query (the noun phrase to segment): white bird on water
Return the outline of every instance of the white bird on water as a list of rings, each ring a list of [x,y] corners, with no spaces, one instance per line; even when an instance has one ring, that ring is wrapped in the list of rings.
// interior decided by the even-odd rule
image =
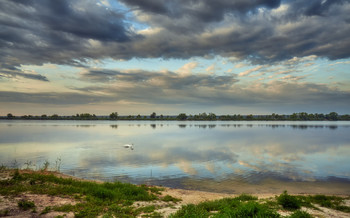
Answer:
[[[134,150],[133,144],[126,144],[122,146],[125,148],[131,148],[129,149]]]

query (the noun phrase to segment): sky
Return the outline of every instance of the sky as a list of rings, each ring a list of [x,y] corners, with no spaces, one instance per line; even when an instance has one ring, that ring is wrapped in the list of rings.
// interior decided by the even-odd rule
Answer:
[[[175,115],[180,113],[195,114],[206,112],[221,114],[289,114],[294,112],[327,113],[334,111],[344,115],[350,112],[350,0],[344,0],[186,0],[0,0],[0,115],[11,113],[15,115],[37,115],[48,114],[73,115],[77,113],[89,113],[104,116],[116,111],[121,115],[148,115],[153,112],[166,115]]]

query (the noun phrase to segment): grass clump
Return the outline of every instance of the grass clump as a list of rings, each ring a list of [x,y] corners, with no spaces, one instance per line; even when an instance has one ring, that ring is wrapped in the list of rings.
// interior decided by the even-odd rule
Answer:
[[[188,205],[184,206],[176,213],[171,216],[172,218],[183,217],[237,217],[280,217],[278,213],[268,207],[267,205],[256,202],[257,198],[253,196],[243,194],[235,198],[226,198],[218,200],[210,201],[203,202],[197,205]]]
[[[281,195],[277,197],[277,202],[285,209],[289,210],[293,210],[300,209],[301,207],[302,202],[295,196],[292,196],[287,193],[287,191],[283,191],[285,192],[281,194]]]
[[[34,202],[26,200],[20,200],[18,203],[18,207],[23,210],[25,210],[34,209],[35,207],[35,206]]]
[[[235,198],[236,199],[242,201],[253,201],[258,200],[258,198],[254,196],[246,194],[241,194],[241,195]]]
[[[316,204],[320,205],[321,207],[325,207],[348,213],[350,213],[350,207],[348,206],[343,205],[344,201],[344,198],[335,196],[317,195],[313,195],[315,196],[308,196],[309,201]]]
[[[280,215],[276,212],[265,206],[256,202],[250,202],[244,203],[235,208],[226,208],[221,212],[213,216],[214,217],[272,217],[270,218],[276,217],[280,217]]]
[[[137,209],[137,211],[145,213],[151,213],[155,211],[156,210],[156,206],[155,205],[151,205],[149,206],[141,207]]]
[[[167,202],[171,202],[176,203],[181,201],[181,199],[173,197],[169,195],[167,195],[162,198],[161,199],[162,201]]]
[[[41,215],[46,214],[50,212],[51,212],[51,207],[49,206],[47,207],[43,208],[45,209],[39,214]]]
[[[292,214],[288,217],[290,218],[312,218],[312,216],[308,213],[304,211],[298,210],[296,211]]]
[[[171,217],[169,218],[190,218],[194,217],[201,218],[205,218],[209,217],[210,213],[202,207],[197,205],[191,204],[187,204],[189,205],[182,206],[182,208],[174,214],[169,216]]]
[[[5,216],[9,216],[9,210],[7,209],[3,209],[5,210],[0,210],[0,217]]]

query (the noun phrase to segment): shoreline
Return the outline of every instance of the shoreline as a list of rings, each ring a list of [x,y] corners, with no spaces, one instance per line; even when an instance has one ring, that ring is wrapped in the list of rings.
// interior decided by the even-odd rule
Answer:
[[[218,183],[210,180],[202,181],[192,179],[184,181],[186,187],[180,188],[175,188],[161,185],[145,184],[148,186],[160,188],[164,188],[166,193],[186,193],[187,195],[194,194],[200,195],[234,197],[243,194],[247,194],[256,196],[259,198],[264,198],[273,197],[280,194],[285,191],[293,195],[330,195],[344,197],[350,196],[350,182],[328,181],[280,181],[269,179],[267,179],[260,183],[254,184],[246,182],[232,181],[229,180]],[[95,179],[86,179],[71,175],[62,173],[57,171],[43,170],[21,169],[19,173],[39,173],[45,175],[53,175],[60,178],[67,179],[71,179],[79,181],[96,182],[94,183],[102,184],[108,182],[115,182],[113,181],[106,181]],[[141,186],[141,184],[135,184],[121,181],[119,182]],[[0,180],[2,179],[3,175],[0,171]],[[7,169],[10,172],[15,170],[13,169]],[[208,199],[204,197],[203,199]]]

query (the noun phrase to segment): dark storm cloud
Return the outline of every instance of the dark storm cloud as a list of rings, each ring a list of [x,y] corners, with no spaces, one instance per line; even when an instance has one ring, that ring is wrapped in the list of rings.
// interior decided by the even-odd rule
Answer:
[[[181,78],[177,77],[173,78],[171,73],[166,73],[146,72],[138,72],[142,76],[136,77],[137,73],[122,77],[129,72],[121,72],[115,71],[113,76],[116,76],[117,80],[113,79],[114,83],[101,84],[100,83],[90,87],[78,88],[71,87],[72,92],[54,92],[32,93],[0,91],[0,102],[52,104],[63,105],[90,104],[127,101],[128,102],[153,104],[158,105],[169,105],[174,104],[198,107],[235,106],[242,106],[249,107],[251,106],[264,108],[268,107],[272,108],[303,108],[307,107],[314,111],[320,108],[329,108],[330,111],[336,109],[346,111],[349,105],[348,100],[350,97],[350,93],[322,85],[310,83],[299,83],[278,81],[258,85],[246,86],[239,85],[236,81],[235,77],[214,77],[202,75],[194,78],[190,76]],[[97,72],[91,72],[96,74],[101,75]],[[108,76],[113,73],[107,73]]]
[[[48,82],[49,80],[45,76],[38,74],[34,74],[26,73],[16,67],[6,64],[7,63],[1,64],[0,62],[0,75],[1,77],[10,78],[16,78],[21,77],[29,79],[43,81]]]
[[[94,49],[90,48],[89,40],[94,40],[101,43],[124,43],[130,41],[134,36],[125,23],[123,15],[100,6],[96,5],[96,1],[79,1],[53,0],[49,1],[43,0],[21,1],[15,1],[5,0],[0,2],[0,62],[15,67],[19,67],[24,64],[32,64],[39,65],[45,63],[52,63],[78,65],[84,65],[84,58],[99,58],[104,55],[99,54],[95,54]]]
[[[52,92],[32,93],[4,91],[0,91],[0,102],[25,103],[53,104],[61,105],[84,104],[104,102],[115,100],[115,97],[111,98],[112,97],[106,97],[90,94],[85,94],[68,92],[64,93]]]
[[[208,55],[218,55],[250,60],[259,63],[285,60],[295,56],[300,57],[315,55],[332,59],[350,58],[350,0],[335,0],[331,1],[313,0],[309,1],[299,0],[292,1],[288,0],[220,0],[216,1],[208,0],[152,0],[148,1],[134,0],[121,0],[127,8],[124,13],[113,7],[108,9],[95,1],[41,0],[21,1],[2,0],[0,4],[0,62],[13,67],[19,67],[26,64],[40,65],[44,63],[67,64],[77,66],[86,66],[85,60],[93,59],[112,58],[117,60],[121,59],[140,58],[189,58],[195,56],[204,57]],[[131,27],[135,21],[150,27],[149,31],[138,31]]]
[[[316,108],[328,105],[332,105],[340,108],[344,108],[348,107],[347,99],[350,98],[350,93],[318,84],[310,83],[296,83],[297,79],[293,77],[287,77],[282,81],[277,81],[255,85],[239,85],[236,74],[222,76],[218,76],[207,74],[198,74],[180,75],[173,72],[160,72],[136,70],[123,71],[98,69],[100,70],[89,70],[81,74],[81,79],[93,82],[103,82],[95,85],[83,88],[71,88],[75,90],[93,93],[105,93],[105,95],[116,100],[125,100],[133,102],[142,102],[160,105],[165,104],[181,104],[201,106],[223,105],[232,106],[236,105],[270,107],[303,107],[310,104]],[[108,85],[103,85],[108,81]]]
[[[135,9],[143,11],[147,13],[150,12],[155,14],[159,14],[167,16],[173,18],[180,18],[185,16],[189,16],[201,22],[206,22],[221,21],[226,13],[237,12],[245,13],[250,11],[254,11],[258,8],[262,7],[269,8],[274,8],[280,6],[280,0],[253,0],[249,1],[243,0],[218,0],[214,1],[210,0],[152,0],[148,1],[138,0],[120,0],[125,4]]]
[[[163,72],[159,72],[139,70],[130,70],[126,71],[110,70],[103,69],[99,70],[88,70],[88,72],[81,74],[81,78],[85,80],[96,82],[101,82],[114,81],[125,82],[133,84],[159,86],[162,88],[177,89],[183,89],[187,87],[199,87],[222,88],[229,87],[235,83],[239,82],[235,74],[229,75],[225,75],[221,76],[206,74],[199,74],[181,75],[174,72],[169,71]]]
[[[333,5],[342,5],[348,2],[348,0],[324,0],[326,1],[318,0],[311,0],[309,1],[297,0],[295,1],[290,1],[293,9],[293,13],[297,13],[306,15],[307,16],[325,16],[329,15],[330,9]]]

